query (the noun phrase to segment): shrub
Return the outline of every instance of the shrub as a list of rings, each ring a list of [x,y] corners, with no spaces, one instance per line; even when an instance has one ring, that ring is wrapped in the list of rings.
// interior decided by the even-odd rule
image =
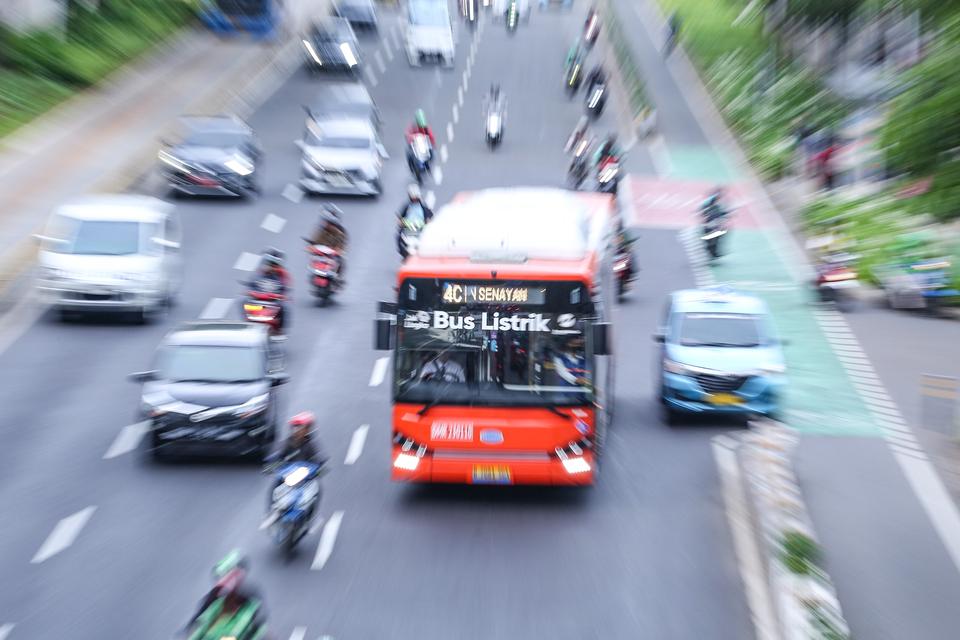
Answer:
[[[820,553],[817,543],[807,535],[797,531],[787,531],[783,536],[781,543],[781,558],[787,568],[793,573],[803,575],[811,574],[817,565]]]

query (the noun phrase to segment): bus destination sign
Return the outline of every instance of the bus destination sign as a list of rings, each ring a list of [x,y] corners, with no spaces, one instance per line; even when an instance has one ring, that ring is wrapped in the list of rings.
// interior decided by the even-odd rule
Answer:
[[[544,305],[546,298],[545,289],[541,287],[533,287],[498,285],[479,285],[448,282],[444,282],[442,289],[442,302],[449,305],[492,304],[499,304],[529,306]]]

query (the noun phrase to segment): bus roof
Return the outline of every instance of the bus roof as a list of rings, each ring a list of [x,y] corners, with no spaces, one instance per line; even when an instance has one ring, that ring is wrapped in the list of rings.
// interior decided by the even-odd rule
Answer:
[[[417,255],[410,258],[401,268],[400,277],[442,275],[459,275],[465,277],[489,277],[490,271],[498,271],[497,277],[535,278],[544,276],[548,279],[589,276],[596,249],[604,239],[613,210],[612,199],[604,195],[571,192],[562,189],[525,187],[494,189],[458,194],[451,203],[441,208],[422,234]]]

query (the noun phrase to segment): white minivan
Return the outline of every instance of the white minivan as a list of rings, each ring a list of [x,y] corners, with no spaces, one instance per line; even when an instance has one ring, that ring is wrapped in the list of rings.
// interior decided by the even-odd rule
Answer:
[[[156,198],[134,195],[100,195],[79,198],[62,205],[52,215],[43,234],[36,237],[40,241],[38,287],[44,301],[65,314],[72,312],[135,312],[143,320],[172,303],[183,281],[180,248],[181,233],[174,206]]]
[[[411,66],[419,66],[424,58],[435,58],[448,67],[452,67],[454,63],[455,48],[454,27],[451,19],[447,0],[408,0],[406,6],[406,29],[405,34],[407,56]]]

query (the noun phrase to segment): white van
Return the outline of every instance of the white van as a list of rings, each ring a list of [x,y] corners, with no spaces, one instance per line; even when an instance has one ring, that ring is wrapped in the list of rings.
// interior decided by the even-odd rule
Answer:
[[[446,66],[453,67],[455,48],[453,23],[451,19],[447,0],[408,0],[406,7],[406,26],[405,37],[408,60],[412,66],[419,66],[423,58],[436,58]]]
[[[180,229],[173,205],[152,197],[132,195],[102,195],[76,199],[61,206],[53,214],[43,235],[37,237],[41,244],[38,259],[38,290],[45,302],[64,313],[93,311],[136,312],[143,319],[162,309],[174,299],[181,285]]]

